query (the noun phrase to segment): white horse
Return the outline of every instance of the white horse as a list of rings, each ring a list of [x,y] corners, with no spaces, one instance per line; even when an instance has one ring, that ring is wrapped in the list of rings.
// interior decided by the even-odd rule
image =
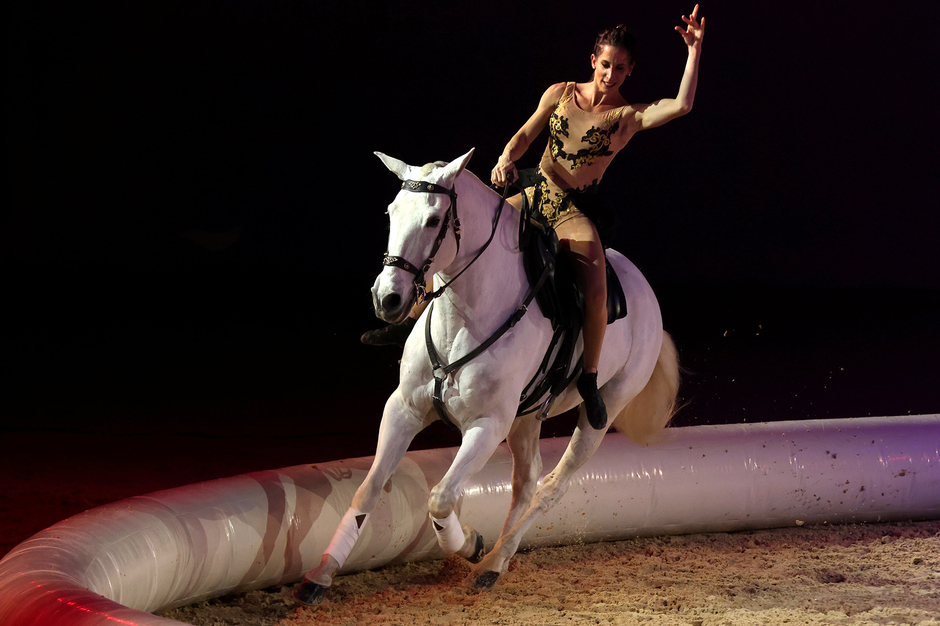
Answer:
[[[434,276],[434,285],[447,285],[437,300],[425,310],[404,348],[398,387],[385,404],[373,466],[353,499],[320,563],[295,591],[295,598],[307,604],[318,604],[358,538],[360,530],[416,434],[440,417],[435,407],[435,375],[441,380],[438,398],[447,417],[462,432],[462,442],[449,470],[432,491],[427,505],[441,546],[447,554],[457,553],[477,563],[467,582],[488,589],[506,569],[522,538],[538,516],[554,506],[564,494],[573,475],[596,451],[606,431],[590,427],[583,407],[574,433],[559,464],[539,482],[542,466],[539,450],[540,419],[534,414],[516,417],[522,391],[535,375],[552,337],[551,324],[535,306],[491,345],[453,373],[433,368],[425,336],[428,319],[434,349],[443,365],[455,363],[481,346],[518,311],[531,292],[517,241],[519,213],[465,168],[473,150],[449,164],[438,163],[414,167],[380,153],[375,153],[404,183],[388,210],[390,229],[386,266],[372,288],[376,316],[390,323],[403,322],[415,304],[426,276]],[[598,375],[600,392],[613,419],[610,426],[644,444],[664,428],[673,413],[679,376],[674,344],[663,330],[659,305],[648,282],[630,261],[611,249],[607,254],[623,285],[629,314],[607,328]],[[511,505],[500,538],[481,561],[483,540],[472,528],[461,527],[454,510],[467,479],[482,469],[503,439],[508,441],[513,460]],[[557,415],[582,403],[573,383],[554,402],[551,415]]]

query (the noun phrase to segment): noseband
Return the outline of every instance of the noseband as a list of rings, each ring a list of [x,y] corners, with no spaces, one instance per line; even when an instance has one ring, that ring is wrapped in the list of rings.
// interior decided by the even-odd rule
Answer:
[[[418,193],[437,193],[446,195],[451,198],[451,204],[445,215],[439,232],[429,256],[420,267],[413,264],[402,257],[385,255],[382,265],[400,268],[415,275],[414,284],[416,295],[416,303],[419,304],[429,297],[426,291],[426,276],[447,234],[452,214],[453,214],[454,231],[458,254],[460,247],[460,223],[457,213],[457,194],[454,189],[450,189],[425,181],[404,180],[401,186],[402,190]],[[443,290],[443,288],[429,295],[432,299],[438,296]]]

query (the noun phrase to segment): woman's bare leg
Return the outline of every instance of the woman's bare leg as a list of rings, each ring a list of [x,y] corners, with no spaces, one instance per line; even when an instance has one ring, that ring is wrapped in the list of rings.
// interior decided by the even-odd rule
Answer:
[[[606,264],[602,245],[595,226],[590,220],[581,214],[577,214],[555,225],[555,229],[562,248],[575,265],[576,276],[585,301],[585,317],[583,327],[584,348],[583,359],[583,372],[578,382],[579,392],[584,400],[589,422],[594,429],[606,428],[607,420],[606,406],[597,389],[597,374],[607,322]]]
[[[562,248],[570,259],[574,262],[578,283],[585,299],[584,342],[583,368],[586,373],[597,373],[607,322],[607,311],[606,266],[603,248],[595,226],[589,219],[581,214],[556,224],[556,231]]]

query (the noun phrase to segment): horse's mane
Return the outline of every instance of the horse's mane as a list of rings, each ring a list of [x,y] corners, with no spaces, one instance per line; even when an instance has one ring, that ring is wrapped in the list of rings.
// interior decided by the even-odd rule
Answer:
[[[446,166],[449,163],[442,161],[437,161],[432,163],[428,163],[423,166],[420,171],[420,174],[422,178],[426,176],[436,169]]]
[[[435,170],[450,165],[447,161],[438,161],[427,163],[420,168],[419,174],[422,179],[426,177]],[[469,175],[480,183],[488,190],[499,195],[498,193],[494,191],[476,175],[468,169],[465,168],[462,173]]]

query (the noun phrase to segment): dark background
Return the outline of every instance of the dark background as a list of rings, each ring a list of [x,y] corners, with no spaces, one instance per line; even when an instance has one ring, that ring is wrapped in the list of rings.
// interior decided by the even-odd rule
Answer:
[[[624,22],[641,42],[636,68],[622,90],[629,102],[674,96],[685,65],[685,45],[672,29],[694,5],[672,2],[315,2],[205,1],[98,4],[32,3],[9,27],[7,109],[9,202],[3,240],[6,369],[2,401],[4,472],[22,493],[42,491],[29,478],[43,475],[66,491],[108,481],[124,485],[111,498],[214,476],[371,453],[384,400],[397,383],[397,349],[361,347],[358,334],[381,324],[372,316],[369,290],[386,243],[385,209],[397,182],[370,152],[378,149],[416,165],[477,150],[469,168],[483,178],[550,83],[590,78],[589,54],[598,29]],[[659,294],[665,320],[687,368],[678,425],[939,412],[940,227],[936,202],[937,90],[930,16],[916,3],[720,3],[701,5],[708,22],[695,108],[688,116],[636,137],[609,169],[602,188],[620,206],[622,227],[614,245],[637,263]],[[454,445],[456,436],[435,426],[416,445]],[[548,423],[547,435],[570,434],[571,417]],[[540,139],[519,165],[534,166],[543,146]],[[24,502],[13,497],[0,512],[16,511]],[[69,502],[77,511],[99,500]]]

